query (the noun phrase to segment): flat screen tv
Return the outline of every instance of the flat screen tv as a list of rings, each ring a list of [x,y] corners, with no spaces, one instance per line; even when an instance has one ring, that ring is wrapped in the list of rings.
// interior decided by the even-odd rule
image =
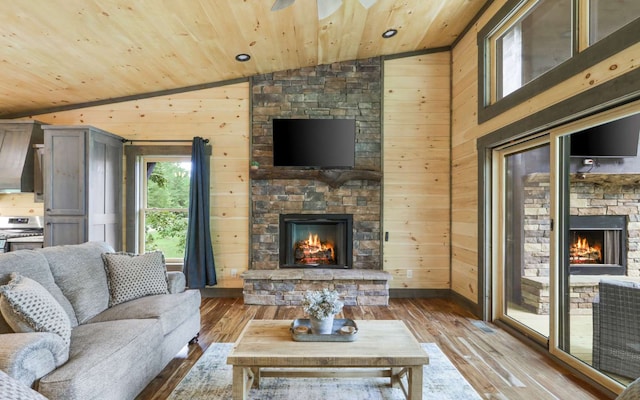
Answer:
[[[331,168],[342,169],[353,168],[355,164],[355,144],[356,124],[354,119],[273,119],[273,158],[274,166],[317,168]]]
[[[640,114],[634,114],[634,115],[593,127],[571,135],[571,145],[570,149],[571,156],[577,157],[600,158],[613,158],[636,157],[637,155],[640,127]]]

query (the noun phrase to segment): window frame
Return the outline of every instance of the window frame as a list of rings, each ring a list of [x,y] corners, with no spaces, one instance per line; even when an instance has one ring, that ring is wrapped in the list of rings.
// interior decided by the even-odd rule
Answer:
[[[637,43],[637,33],[640,29],[640,17],[610,35],[589,46],[583,48],[588,42],[588,10],[585,0],[573,0],[573,19],[575,25],[573,31],[574,53],[572,57],[562,63],[499,100],[491,102],[492,94],[495,94],[496,70],[496,64],[493,58],[496,50],[489,47],[490,39],[502,29],[508,28],[507,23],[514,20],[514,10],[519,11],[525,3],[536,3],[529,0],[508,0],[502,8],[494,15],[477,35],[478,55],[478,123],[483,123],[528,100],[596,64]]]
[[[191,146],[178,145],[148,146],[140,146],[130,145],[125,147],[126,179],[125,189],[126,195],[125,207],[126,211],[125,232],[125,248],[127,252],[136,253],[140,253],[140,229],[142,229],[140,223],[141,219],[139,215],[141,207],[139,191],[142,169],[142,159],[154,156],[160,157],[161,156],[190,157],[192,152]]]
[[[146,216],[148,212],[158,211],[175,212],[186,212],[188,216],[188,205],[184,208],[153,208],[148,206],[148,179],[146,175],[146,165],[150,162],[191,162],[191,157],[185,155],[181,156],[171,155],[142,155],[138,157],[138,166],[141,170],[137,175],[140,179],[137,180],[136,190],[138,198],[138,233],[137,231],[139,253],[146,252],[145,243],[145,234]],[[173,264],[183,264],[183,258],[177,258],[165,257],[166,261]]]

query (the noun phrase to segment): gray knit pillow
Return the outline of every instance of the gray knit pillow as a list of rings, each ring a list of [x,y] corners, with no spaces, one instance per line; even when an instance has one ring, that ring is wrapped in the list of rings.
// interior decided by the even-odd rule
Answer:
[[[59,334],[67,345],[70,343],[71,329],[71,322],[64,309],[46,289],[36,281],[12,272],[10,281],[5,285],[0,286],[0,312],[10,327],[16,332],[49,332]]]
[[[1,370],[0,371],[0,399],[5,400],[46,400],[46,398],[37,392],[8,375]]]
[[[110,296],[109,306],[112,307],[118,304],[149,295],[164,294],[168,294],[168,280],[164,256],[162,252],[158,251],[139,255],[124,252],[112,253],[104,253],[102,256],[107,274]]]

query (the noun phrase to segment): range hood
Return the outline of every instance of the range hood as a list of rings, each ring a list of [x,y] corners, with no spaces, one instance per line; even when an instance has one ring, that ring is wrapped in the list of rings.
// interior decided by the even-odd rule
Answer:
[[[35,172],[34,161],[34,145],[44,143],[44,135],[40,122],[30,120],[20,121],[0,121],[0,193],[34,192],[34,176]]]

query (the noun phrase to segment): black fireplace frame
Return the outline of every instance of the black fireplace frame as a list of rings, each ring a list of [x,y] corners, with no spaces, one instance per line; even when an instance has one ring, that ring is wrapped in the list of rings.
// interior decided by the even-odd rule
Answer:
[[[342,269],[351,269],[353,264],[353,214],[280,214],[279,223],[279,252],[280,268],[319,268]],[[287,246],[291,241],[291,237],[292,233],[290,228],[292,223],[309,223],[311,222],[324,223],[328,224],[345,223],[345,243],[344,260],[338,259],[339,264],[333,265],[314,265],[296,264],[292,263],[287,260]]]
[[[577,230],[585,231],[592,230],[613,230],[620,231],[620,241],[621,251],[620,264],[570,264],[568,261],[570,275],[625,275],[627,268],[627,243],[628,239],[627,234],[627,225],[628,219],[626,215],[586,215],[580,216],[570,215],[570,231]]]

